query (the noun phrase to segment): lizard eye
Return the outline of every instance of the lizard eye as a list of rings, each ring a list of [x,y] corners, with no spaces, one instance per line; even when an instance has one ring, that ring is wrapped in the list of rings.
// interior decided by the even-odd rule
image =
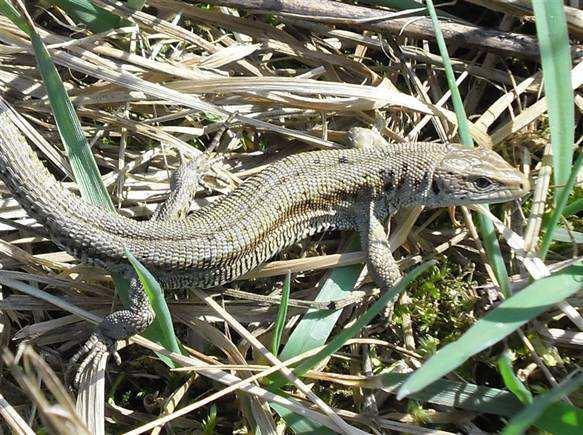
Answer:
[[[479,190],[486,190],[491,187],[493,183],[489,178],[485,177],[479,177],[475,179],[473,183],[475,187]]]

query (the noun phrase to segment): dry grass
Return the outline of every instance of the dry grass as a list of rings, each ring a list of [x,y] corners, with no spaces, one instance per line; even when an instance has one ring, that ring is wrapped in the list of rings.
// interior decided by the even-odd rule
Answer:
[[[310,149],[341,147],[352,126],[376,126],[389,141],[456,141],[457,126],[434,41],[391,33],[380,35],[364,21],[341,23],[307,17],[186,4],[169,0],[150,0],[143,12],[133,12],[117,3],[101,0],[93,2],[130,21],[114,31],[93,33],[57,7],[34,1],[26,5],[53,57],[91,144],[104,181],[120,214],[146,220],[167,195],[169,175],[182,161],[200,156],[223,126],[222,118],[235,113],[212,155],[216,158],[205,174],[205,191],[197,195],[192,207],[205,206],[275,160]],[[416,210],[401,212],[391,223],[391,237],[404,270],[431,257],[440,258],[439,273],[405,293],[388,319],[380,317],[327,361],[298,380],[286,367],[310,355],[304,354],[283,363],[268,350],[285,273],[292,271],[292,294],[283,342],[308,308],[325,308],[328,302],[314,301],[333,268],[361,264],[365,254],[347,246],[345,235],[336,233],[311,237],[227,288],[215,292],[166,295],[178,335],[190,354],[170,357],[185,369],[170,371],[151,351],[166,353],[161,347],[139,336],[122,355],[123,367],[109,366],[105,380],[84,390],[76,407],[94,433],[108,432],[159,433],[161,424],[176,432],[210,431],[214,421],[216,433],[246,432],[259,427],[264,434],[284,431],[281,418],[266,404],[275,402],[323,425],[351,432],[447,433],[473,430],[498,431],[505,417],[477,410],[448,407],[445,395],[436,402],[399,401],[377,375],[389,368],[404,374],[418,367],[437,344],[453,340],[499,299],[492,270],[487,262],[469,211]],[[6,425],[18,433],[82,431],[82,426],[59,383],[67,359],[91,332],[91,324],[120,304],[113,294],[111,279],[99,270],[86,267],[51,243],[44,232],[2,186],[0,209],[0,265],[0,336],[5,347],[0,409]],[[532,177],[536,189],[524,202],[495,207],[500,229],[512,249],[503,248],[514,289],[526,285],[529,273],[540,276],[578,262],[582,220],[576,217],[565,223],[574,241],[555,245],[545,264],[527,255],[535,250],[551,190],[546,106],[537,59],[507,51],[504,59],[491,50],[490,43],[460,46],[451,41],[450,50],[476,144],[493,147]],[[18,112],[17,122],[58,178],[75,190],[27,36],[0,14],[0,96]],[[516,350],[515,370],[533,392],[556,385],[576,366],[582,343],[581,297],[574,297],[507,340],[506,346]],[[446,10],[473,27],[499,27],[499,31],[534,35],[531,20],[502,14],[522,14],[521,10],[506,9],[497,1],[479,0],[454,4]],[[503,345],[469,360],[450,380],[504,389],[494,364]],[[333,333],[355,321],[378,292],[362,276],[363,287],[335,304],[344,308]],[[294,385],[288,397],[267,390],[264,377],[284,371]],[[573,38],[582,35],[581,15],[569,9],[569,23]],[[572,72],[574,90],[583,85],[583,63],[577,60]],[[50,365],[52,370],[28,347],[13,356],[18,342],[32,343]],[[583,107],[580,93],[575,93],[578,120]],[[216,404],[216,419],[208,415]],[[570,398],[581,406],[581,397]]]

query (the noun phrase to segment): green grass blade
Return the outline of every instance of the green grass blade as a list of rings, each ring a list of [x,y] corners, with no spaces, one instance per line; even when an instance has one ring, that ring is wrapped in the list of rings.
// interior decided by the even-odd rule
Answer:
[[[389,8],[399,10],[419,9],[423,9],[423,4],[414,0],[360,0],[359,4],[360,3],[375,5],[380,5]],[[459,21],[459,17],[452,15],[440,10],[441,11],[437,11],[438,15],[442,17],[453,18]],[[415,15],[426,15],[424,10],[415,11]]]
[[[125,248],[125,254],[135,271],[148,297],[150,304],[155,311],[156,315],[151,325],[144,331],[144,335],[148,338],[152,337],[154,341],[158,342],[168,350],[180,354],[182,352],[175,334],[173,326],[172,319],[161,288],[159,284],[150,272]],[[171,367],[175,366],[174,362],[164,357],[166,363],[170,362]],[[124,301],[126,305],[128,301]]]
[[[485,252],[496,277],[499,286],[502,293],[505,297],[511,296],[510,284],[507,269],[500,248],[493,223],[488,218],[482,214],[477,215],[478,227]]]
[[[579,435],[582,433],[583,425],[583,410],[562,402],[558,402],[550,405],[536,421],[534,424],[541,429],[545,430],[546,432],[563,435]]]
[[[131,9],[140,11],[144,6],[146,0],[127,0],[127,6]]]
[[[398,394],[399,399],[424,388],[459,366],[469,358],[496,343],[555,304],[575,293],[583,288],[583,264],[579,263],[546,278],[535,281],[523,290],[502,302],[499,306],[476,323],[461,337],[456,341],[446,346],[439,351],[409,378],[401,388]]]
[[[279,359],[284,360],[324,344],[339,316],[343,310],[331,312],[324,310],[310,310],[294,331],[282,353]],[[355,335],[365,326],[386,306],[387,302],[399,294],[420,274],[435,263],[429,262],[418,267],[411,272],[401,281],[399,285],[379,298],[372,307],[349,328],[345,329],[337,336],[320,352],[307,360],[293,371],[299,376],[339,349],[346,341]],[[333,300],[343,298],[354,287],[363,266],[356,265],[336,269],[331,273],[331,278],[327,280],[318,296],[317,300]],[[291,429],[297,434],[320,433],[325,434],[332,433],[327,429],[301,416],[295,414],[274,404],[269,405],[283,418]],[[271,390],[276,391],[288,382],[280,375],[272,376]]]
[[[443,61],[444,69],[449,89],[451,93],[451,97],[458,122],[458,133],[463,144],[469,147],[473,147],[474,143],[470,131],[461,96],[457,87],[455,76],[447,48],[445,40],[441,31],[436,11],[432,0],[427,0],[426,4],[433,26],[437,44]]]
[[[573,189],[577,181],[577,176],[583,164],[583,152],[579,152],[577,159],[573,167],[564,189],[559,192],[555,207],[546,226],[546,230],[541,243],[540,256],[544,259],[547,253],[551,243],[553,234],[563,213],[569,197],[570,193]]]
[[[527,389],[520,379],[516,376],[513,370],[511,361],[507,350],[498,360],[498,367],[503,380],[506,387],[525,405],[532,403],[533,399],[531,392]]]
[[[520,435],[526,432],[529,427],[534,424],[537,420],[550,405],[557,401],[563,396],[567,395],[575,391],[583,385],[583,373],[579,373],[575,376],[562,383],[550,391],[535,398],[532,404],[527,407],[513,418],[508,424],[501,435]],[[562,425],[568,425],[573,422],[569,420],[569,416],[573,417],[577,417],[576,408],[570,407],[574,409],[570,411],[565,422],[561,421],[561,427],[554,428],[551,432],[559,434],[566,434]],[[578,429],[581,434],[581,426]],[[578,421],[574,421],[576,426]]]
[[[66,147],[69,160],[77,183],[84,199],[96,205],[104,206],[114,211],[113,205],[105,187],[102,182],[97,166],[78,119],[61,80],[38,34],[33,33],[30,38],[37,57],[38,66],[42,76],[53,111],[59,133]]]
[[[290,335],[279,357],[282,360],[286,360],[325,344],[343,310],[332,311],[328,310],[309,309]],[[321,302],[338,300],[347,297],[353,289],[362,270],[362,265],[352,265],[333,269],[323,284],[315,300]],[[285,421],[287,425],[297,434],[308,433],[331,433],[328,429],[275,404],[269,404]],[[347,249],[358,249],[359,243],[356,237],[348,244]],[[270,379],[285,383],[280,376],[274,375]]]
[[[379,5],[399,10],[416,9],[424,7],[422,4],[413,0],[362,0],[358,3],[370,4],[375,5]]]
[[[579,198],[574,201],[566,206],[565,207],[562,214],[566,217],[574,215],[583,212],[583,198]],[[578,165],[580,170],[581,163],[579,161],[580,155],[574,166],[575,169]],[[576,172],[574,169],[573,173],[576,179]],[[568,184],[571,181],[569,180]]]
[[[107,11],[100,7],[95,5],[89,0],[52,0],[52,2],[60,7],[68,13],[76,22],[80,22],[86,24],[89,29],[96,33],[102,32],[117,28],[122,27],[122,19],[118,16]]]
[[[278,355],[281,342],[281,339],[285,325],[288,309],[289,300],[291,283],[291,274],[292,273],[288,272],[285,279],[282,291],[281,303],[278,311],[278,315],[275,323],[273,336],[271,350],[274,355]]]
[[[288,427],[296,434],[304,434],[333,435],[337,433],[328,428],[320,425],[307,418],[294,413],[280,405],[274,403],[270,403],[270,407],[278,413],[278,415],[284,419]]]
[[[571,60],[569,38],[564,10],[564,0],[533,0],[532,2],[543,71],[544,88],[547,101],[553,159],[553,178],[556,189],[555,199],[560,195],[571,171],[575,127],[574,122],[574,100],[572,87],[567,85],[571,80]]]
[[[298,365],[294,370],[294,374],[299,377],[317,365],[322,361],[330,356],[344,345],[346,341],[352,338],[371,322],[373,318],[381,312],[386,307],[388,303],[394,300],[416,279],[430,267],[436,264],[436,261],[429,261],[415,268],[399,281],[397,285],[381,295],[373,305],[349,327],[344,329],[330,341],[331,342],[316,354],[308,358]],[[285,384],[285,381],[279,379],[272,384],[271,389],[279,388]]]
[[[5,16],[10,20],[24,32],[28,34],[32,31],[29,25],[26,21],[10,3],[6,0],[0,0],[0,13]]]
[[[474,143],[471,134],[460,93],[457,87],[453,69],[445,41],[443,37],[436,12],[432,0],[427,0],[426,5],[433,24],[434,31],[441,56],[443,60],[444,70],[448,84],[451,93],[451,97],[457,119],[460,139],[463,144],[469,147],[473,147]],[[506,297],[510,296],[510,285],[507,271],[497,238],[493,223],[484,216],[479,214],[478,218],[478,227],[483,245],[501,290]]]
[[[88,143],[82,130],[81,125],[61,79],[51,58],[41,38],[35,30],[31,20],[23,10],[24,16],[11,5],[4,0],[0,0],[0,10],[24,31],[29,35],[36,59],[54,116],[59,133],[65,147],[77,183],[82,196],[85,200],[96,205],[105,206],[114,212],[114,207],[102,181],[94,158]]]
[[[505,416],[512,416],[524,408],[521,402],[511,393],[504,390],[444,379],[440,379],[417,392],[412,394],[408,397],[414,400],[483,413]],[[396,393],[410,375],[402,373],[384,373],[373,378],[375,380],[371,388],[381,388],[388,393]],[[362,387],[367,388],[366,384]],[[381,381],[377,383],[377,379]]]
[[[29,35],[37,62],[54,116],[59,134],[66,149],[68,157],[80,191],[83,198],[94,205],[105,206],[114,212],[114,208],[108,193],[104,186],[96,163],[88,143],[82,130],[81,125],[61,79],[49,54],[43,42],[37,32],[31,29]]]
[[[329,310],[309,309],[290,335],[283,350],[279,356],[281,360],[286,360],[323,345],[326,343],[337,321],[341,314],[342,310],[333,311]],[[362,265],[354,265],[333,269],[323,284],[315,300],[321,302],[340,300],[348,296],[354,287],[362,270]],[[357,237],[347,244],[347,250],[357,249],[359,245]]]

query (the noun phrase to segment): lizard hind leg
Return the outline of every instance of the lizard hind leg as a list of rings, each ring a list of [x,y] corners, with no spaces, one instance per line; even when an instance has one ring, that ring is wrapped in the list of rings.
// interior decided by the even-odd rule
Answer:
[[[154,220],[176,220],[183,219],[188,212],[192,200],[199,189],[201,182],[201,172],[199,167],[200,163],[197,158],[197,160],[182,164],[171,176],[170,185],[171,188],[169,196],[155,211],[151,219]]]
[[[177,220],[184,219],[188,213],[193,199],[198,191],[205,186],[203,179],[204,171],[208,171],[214,160],[210,155],[218,145],[222,136],[229,127],[229,124],[236,114],[234,112],[223,124],[216,133],[211,143],[206,151],[193,160],[182,164],[177,170],[172,173],[170,181],[170,194],[166,201],[162,203],[154,212],[151,220],[161,221],[164,220]]]
[[[140,282],[132,271],[132,276],[130,280],[129,305],[127,309],[116,311],[106,316],[98,326],[96,330],[74,356],[70,359],[68,370],[82,358],[81,364],[77,370],[74,382],[78,385],[85,370],[89,367],[96,367],[100,359],[113,356],[117,364],[121,364],[121,359],[116,350],[116,342],[129,338],[144,331],[152,322],[154,318],[154,313],[151,308],[146,294]]]

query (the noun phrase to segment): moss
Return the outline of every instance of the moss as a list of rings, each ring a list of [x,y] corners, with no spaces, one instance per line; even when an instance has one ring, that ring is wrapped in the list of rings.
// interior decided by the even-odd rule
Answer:
[[[406,313],[410,314],[420,347],[419,351],[426,354],[432,354],[437,347],[454,340],[472,325],[475,321],[473,310],[476,298],[472,289],[476,283],[472,280],[470,271],[465,271],[458,265],[451,263],[444,257],[439,264],[433,267],[426,280],[419,285],[411,287],[408,292],[413,302],[406,306],[399,305],[395,309],[395,320],[397,324],[402,324],[402,315]]]

